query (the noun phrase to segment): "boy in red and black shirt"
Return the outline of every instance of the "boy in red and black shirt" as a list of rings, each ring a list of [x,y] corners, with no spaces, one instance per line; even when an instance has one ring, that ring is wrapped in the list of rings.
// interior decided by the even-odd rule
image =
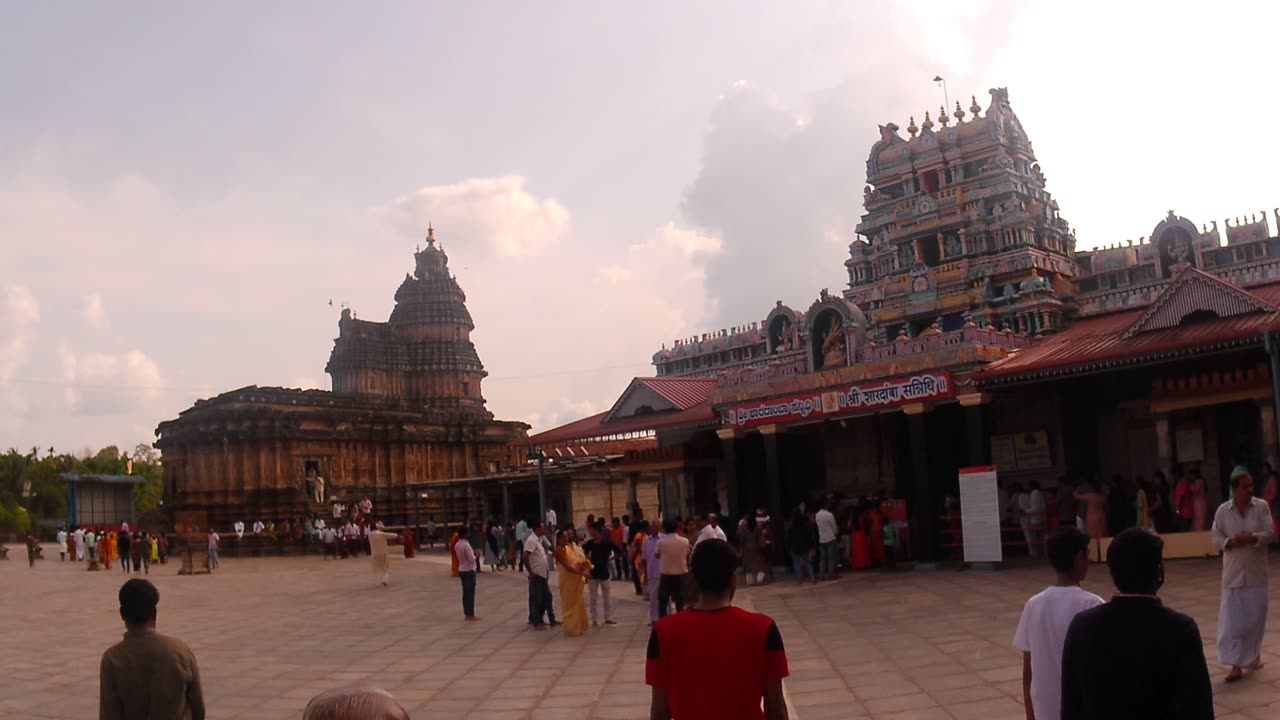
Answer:
[[[787,713],[782,691],[782,679],[790,675],[781,637],[772,618],[731,606],[737,580],[738,555],[727,542],[716,539],[697,543],[690,566],[701,595],[697,606],[662,619],[654,625],[648,644],[645,679],[652,688],[651,719],[674,720],[786,720]]]

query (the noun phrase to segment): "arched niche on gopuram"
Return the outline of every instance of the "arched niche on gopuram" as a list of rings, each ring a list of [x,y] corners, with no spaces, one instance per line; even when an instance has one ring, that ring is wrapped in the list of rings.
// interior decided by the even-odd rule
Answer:
[[[824,290],[822,294],[806,314],[809,326],[805,329],[809,339],[810,363],[813,371],[829,370],[850,365],[865,335],[866,321],[865,316],[859,308],[839,297],[830,295]]]
[[[1178,216],[1171,210],[1166,217],[1156,226],[1151,235],[1152,243],[1156,249],[1158,265],[1161,277],[1166,279],[1172,277],[1176,269],[1184,266],[1197,267],[1196,248],[1195,240],[1200,234],[1194,223],[1184,217]]]

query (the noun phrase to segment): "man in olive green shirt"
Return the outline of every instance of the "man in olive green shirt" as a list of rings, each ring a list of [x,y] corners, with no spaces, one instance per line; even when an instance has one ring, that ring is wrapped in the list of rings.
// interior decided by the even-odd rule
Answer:
[[[119,591],[120,613],[126,627],[124,639],[104,652],[100,668],[100,720],[204,720],[205,712],[197,664],[194,655],[188,646],[179,640],[158,634],[155,629],[159,594],[154,585],[146,580],[135,578],[126,582]]]

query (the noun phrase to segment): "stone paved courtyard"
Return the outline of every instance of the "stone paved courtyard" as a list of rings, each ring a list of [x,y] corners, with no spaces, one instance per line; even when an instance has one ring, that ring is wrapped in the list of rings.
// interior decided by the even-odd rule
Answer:
[[[619,604],[619,625],[576,638],[525,629],[525,581],[509,573],[480,576],[477,623],[462,623],[457,582],[449,577],[443,553],[411,560],[394,559],[392,588],[373,588],[368,559],[325,561],[315,558],[227,559],[216,576],[177,577],[175,564],[157,567],[149,577],[160,588],[159,629],[188,641],[200,662],[210,718],[298,718],[307,699],[324,689],[347,684],[373,684],[390,690],[416,718],[647,718],[648,691],[642,680],[647,633],[645,607],[629,598]],[[1045,584],[1044,570],[1022,568],[1010,570],[859,575],[814,588],[783,583],[739,593],[739,604],[771,615],[778,621],[792,665],[787,690],[795,715],[806,720],[841,717],[1021,720],[1020,657],[1009,645],[1024,599]],[[0,564],[0,594],[6,639],[0,657],[0,718],[94,718],[97,712],[98,664],[102,650],[122,635],[115,595],[124,576],[118,571],[89,573],[80,565],[45,559],[30,571],[19,547]],[[1169,564],[1164,601],[1198,619],[1211,663],[1219,718],[1274,718],[1280,709],[1280,602],[1273,602],[1263,671],[1236,685],[1224,686],[1213,648],[1218,594],[1217,561],[1180,561]],[[1104,566],[1096,568],[1086,587],[1105,596],[1111,590]],[[629,585],[614,583],[619,594],[629,596]]]

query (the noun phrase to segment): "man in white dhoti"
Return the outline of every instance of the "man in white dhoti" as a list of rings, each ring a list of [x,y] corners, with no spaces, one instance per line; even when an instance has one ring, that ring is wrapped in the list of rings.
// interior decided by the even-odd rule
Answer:
[[[85,558],[86,543],[85,542],[85,533],[83,528],[77,528],[73,534],[73,541],[75,549],[75,561],[83,561]]]
[[[373,568],[375,581],[383,586],[389,586],[389,555],[388,540],[395,535],[383,531],[383,524],[379,522],[375,529],[367,532],[370,550],[373,562]]]
[[[1263,666],[1260,659],[1269,597],[1267,561],[1267,547],[1274,533],[1269,506],[1265,501],[1253,496],[1253,478],[1247,473],[1239,473],[1229,479],[1234,496],[1216,510],[1212,528],[1212,536],[1223,557],[1222,594],[1218,625],[1217,645],[1220,662],[1232,667],[1225,680],[1230,683],[1243,677],[1244,669],[1257,670]]]

